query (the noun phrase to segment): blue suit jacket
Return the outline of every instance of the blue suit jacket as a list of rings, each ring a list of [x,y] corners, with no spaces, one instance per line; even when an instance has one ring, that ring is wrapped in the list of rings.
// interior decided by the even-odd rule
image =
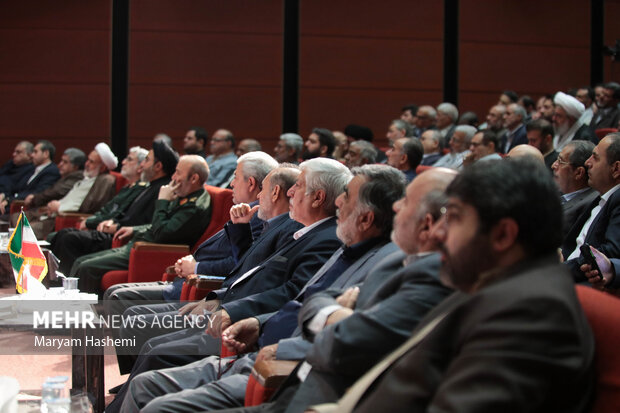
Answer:
[[[227,282],[230,287],[223,293],[219,292],[217,297],[223,302],[222,306],[228,313],[233,323],[244,318],[277,310],[287,302],[295,297],[312,276],[342,244],[336,236],[336,219],[331,217],[295,241],[291,236],[288,243],[259,264],[257,269],[248,277],[235,284],[238,279],[250,269],[245,266],[245,271],[240,268],[231,275]]]
[[[232,246],[223,228],[202,243],[197,249],[193,255],[197,263],[197,268],[196,273],[204,275],[209,275],[226,276],[234,267],[236,262],[232,252]],[[184,279],[182,278],[176,278],[173,283],[165,287],[163,293],[164,299],[170,301],[179,300]],[[257,237],[260,235],[263,229],[263,221],[255,214],[248,225],[250,231],[252,236]],[[254,205],[259,202],[256,201],[250,205]]]

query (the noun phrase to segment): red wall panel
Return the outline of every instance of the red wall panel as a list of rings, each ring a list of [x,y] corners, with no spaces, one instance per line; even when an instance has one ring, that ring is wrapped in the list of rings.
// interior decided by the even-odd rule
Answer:
[[[514,90],[519,94],[529,94],[535,101],[540,95],[589,84],[590,78],[589,66],[590,62],[589,40],[590,36],[590,2],[580,0],[561,1],[557,0],[540,2],[512,0],[495,1],[490,0],[460,0],[459,5],[460,46],[459,55],[459,107],[461,111],[474,110],[482,120],[491,106],[496,103],[502,90],[509,89]]]
[[[204,126],[210,135],[218,128],[229,128],[238,139],[252,137],[264,142],[269,152],[281,129],[282,29],[282,1],[205,2],[201,1],[175,2],[152,2],[143,0],[131,2],[131,24],[129,106],[129,144],[148,143],[155,133],[164,132],[171,136],[177,149],[182,150],[182,137],[189,126]]]
[[[98,141],[107,139],[109,135],[110,20],[111,2],[107,0],[49,2],[41,0],[24,2],[3,2],[0,18],[0,66],[0,143],[4,149],[0,162],[4,162],[10,157],[14,144],[23,139],[34,140],[45,138],[54,142],[59,153],[69,146],[77,146],[87,151]]]
[[[306,137],[312,127],[319,126],[342,130],[347,123],[365,124],[374,131],[376,144],[382,146],[386,144],[385,133],[390,121],[400,115],[400,108],[407,103],[426,103],[439,104],[441,99],[443,52],[443,7],[441,2],[414,2],[403,0],[394,0],[379,2],[364,0],[354,3],[318,0],[301,3],[300,76],[300,133]]]

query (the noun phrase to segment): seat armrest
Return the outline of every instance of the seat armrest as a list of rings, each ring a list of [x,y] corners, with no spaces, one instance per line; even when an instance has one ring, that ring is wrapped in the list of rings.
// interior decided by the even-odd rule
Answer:
[[[299,363],[298,361],[282,360],[270,360],[268,361],[260,361],[255,364],[252,370],[252,376],[253,374],[259,384],[266,388],[277,388],[290,374]]]
[[[161,251],[172,252],[184,253],[189,254],[189,248],[187,245],[179,244],[161,244],[141,241],[134,243],[133,248],[138,252],[151,252],[149,251],[157,252]]]

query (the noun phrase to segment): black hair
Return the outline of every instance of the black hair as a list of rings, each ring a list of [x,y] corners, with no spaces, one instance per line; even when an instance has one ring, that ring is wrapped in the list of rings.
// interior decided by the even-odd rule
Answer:
[[[40,140],[36,143],[41,145],[41,150],[44,151],[48,151],[50,160],[52,161],[54,160],[55,152],[56,151],[55,147],[50,141],[46,140]]]
[[[557,187],[544,164],[525,158],[511,158],[503,160],[493,160],[474,164],[460,173],[448,187],[446,192],[448,196],[457,198],[476,209],[479,221],[479,233],[487,234],[494,225],[504,218],[512,218],[518,225],[517,241],[531,258],[555,252],[562,242],[562,208]]]
[[[315,128],[311,131],[319,137],[320,145],[325,146],[327,147],[326,157],[331,158],[333,152],[335,148],[335,138],[333,134],[330,130],[323,128]]]

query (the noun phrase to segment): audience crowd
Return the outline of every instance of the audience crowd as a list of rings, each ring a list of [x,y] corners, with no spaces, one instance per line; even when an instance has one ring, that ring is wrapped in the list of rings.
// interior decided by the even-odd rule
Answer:
[[[283,133],[269,156],[255,139],[236,140],[231,130],[217,129],[210,137],[203,127],[190,127],[182,140],[183,155],[178,155],[168,134],[156,134],[150,148],[132,147],[117,173],[118,160],[106,143],[99,143],[88,153],[68,147],[55,165],[55,145],[47,140],[18,142],[9,161],[0,168],[0,214],[14,225],[21,205],[38,238],[47,238],[64,274],[79,278],[79,289],[103,296],[103,313],[148,321],[145,326],[135,322],[112,333],[117,338],[136,338],[136,348],[117,348],[120,371],[129,376],[105,410],[109,412],[173,412],[196,411],[259,412],[486,411],[490,410],[587,412],[596,393],[595,339],[575,293],[576,283],[616,296],[620,287],[620,85],[614,82],[541,96],[538,101],[506,89],[483,117],[448,103],[403,106],[397,119],[386,120],[387,147],[376,147],[372,129],[351,123],[338,132],[316,126],[303,137],[295,133]],[[139,241],[194,246],[209,225],[215,208],[205,185],[232,189],[233,203],[228,222],[190,254],[172,263],[175,281],[117,284],[104,291],[100,282],[107,271],[128,269],[132,246]],[[296,362],[288,377],[269,401],[253,407],[244,407],[249,376],[262,366],[284,360]],[[221,276],[224,282],[200,300],[181,302],[183,284],[197,276]],[[74,228],[55,228],[56,217],[75,212],[90,214]],[[186,327],[183,321],[164,328],[165,317],[181,321],[193,318],[208,321],[201,327]]]

